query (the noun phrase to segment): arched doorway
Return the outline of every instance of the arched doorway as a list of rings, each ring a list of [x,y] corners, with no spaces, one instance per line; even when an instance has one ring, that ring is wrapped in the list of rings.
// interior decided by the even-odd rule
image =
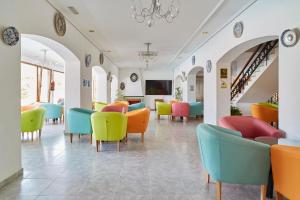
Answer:
[[[105,70],[102,67],[98,66],[94,66],[92,69],[92,98],[93,102],[107,102],[107,74]]]
[[[217,119],[224,116],[230,115],[230,113],[232,102],[231,86],[234,81],[232,78],[232,72],[237,75],[240,73],[235,71],[236,65],[235,61],[241,56],[243,56],[246,52],[257,48],[261,44],[278,39],[278,36],[264,36],[266,37],[255,38],[240,44],[226,52],[216,63],[217,67],[217,96]],[[249,111],[245,113],[245,114],[249,114]],[[248,60],[250,60],[249,58],[248,56]]]
[[[52,79],[51,76],[51,72],[49,75],[49,69],[45,69],[45,77],[49,77],[41,81],[45,82],[41,84],[44,89],[40,90],[43,94],[39,95],[42,99],[37,100],[56,103],[63,97],[64,111],[65,113],[69,108],[76,107],[80,107],[80,60],[67,48],[61,44],[51,39],[42,36],[29,34],[21,34],[21,49],[22,61],[26,59],[30,62],[26,63],[29,64],[32,62],[37,61],[36,65],[46,65],[50,68],[51,66],[50,72],[52,69]],[[55,79],[57,80],[56,86],[56,90],[51,91],[50,84],[48,83]],[[39,55],[43,55],[43,59],[39,58]],[[63,78],[61,72],[65,73]],[[38,57],[30,57],[30,55],[36,56]],[[47,63],[47,60],[51,60],[52,61]],[[65,122],[65,129],[67,130],[66,124]],[[48,55],[46,58],[46,50]],[[67,117],[64,113],[65,118]],[[28,45],[33,45],[29,47]]]
[[[187,83],[188,81],[188,88],[187,93],[188,101],[191,102],[199,101],[203,102],[204,96],[204,68],[199,66],[197,66],[190,70],[190,71],[188,74]]]
[[[114,102],[117,97],[116,98],[118,87],[118,81],[117,76],[113,75],[112,74],[111,87],[111,102]]]

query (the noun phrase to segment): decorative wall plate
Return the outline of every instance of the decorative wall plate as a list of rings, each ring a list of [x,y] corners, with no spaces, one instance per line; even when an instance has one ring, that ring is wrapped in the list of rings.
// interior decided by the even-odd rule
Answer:
[[[240,21],[241,22],[236,22],[233,28],[233,32],[235,37],[238,38],[242,36],[244,27],[242,22]]]
[[[120,84],[120,89],[123,90],[125,89],[125,84],[126,83],[122,82]]]
[[[207,60],[206,67],[207,72],[210,73],[211,71],[212,65],[211,60]]]
[[[286,30],[281,34],[281,39],[280,37],[282,45],[286,47],[290,47],[294,46],[297,42],[298,39],[297,36],[296,32],[293,30],[288,29]]]
[[[54,20],[54,24],[56,32],[59,36],[64,36],[66,32],[66,22],[64,17],[63,14],[62,14],[58,12],[55,15]]]
[[[192,65],[195,65],[196,59],[195,55],[193,55],[192,58]]]
[[[132,73],[130,76],[130,80],[133,82],[136,82],[138,79],[138,75],[136,73]]]
[[[92,54],[87,54],[85,57],[85,63],[86,67],[90,67],[91,63],[91,58],[92,60],[91,55]]]
[[[104,54],[102,53],[100,53],[99,57],[99,61],[100,65],[103,65],[104,63]]]
[[[13,46],[17,44],[20,38],[19,33],[15,27],[9,26],[11,27],[6,28],[2,33],[2,36],[4,43],[10,46]]]

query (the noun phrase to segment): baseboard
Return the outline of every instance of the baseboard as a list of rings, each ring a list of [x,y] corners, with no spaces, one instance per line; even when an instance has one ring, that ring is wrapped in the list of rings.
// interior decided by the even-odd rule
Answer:
[[[12,182],[16,179],[23,176],[23,168],[21,169],[7,178],[0,182],[0,189]]]

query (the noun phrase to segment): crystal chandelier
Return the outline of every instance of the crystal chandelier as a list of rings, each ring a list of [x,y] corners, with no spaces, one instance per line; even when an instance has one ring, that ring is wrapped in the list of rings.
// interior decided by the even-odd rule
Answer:
[[[158,53],[154,51],[150,51],[150,47],[151,43],[145,43],[146,47],[147,45],[147,50],[145,51],[141,51],[139,52],[139,56],[146,64],[147,69],[149,65],[149,62],[154,60],[154,59],[158,54]]]
[[[147,22],[148,27],[152,26],[154,22],[154,18],[163,19],[169,23],[172,23],[179,13],[179,0],[169,0],[171,1],[168,6],[167,8],[163,7],[159,0],[132,0],[133,4],[132,6],[133,18],[139,23]],[[151,3],[150,7],[143,7],[143,1],[151,1]]]

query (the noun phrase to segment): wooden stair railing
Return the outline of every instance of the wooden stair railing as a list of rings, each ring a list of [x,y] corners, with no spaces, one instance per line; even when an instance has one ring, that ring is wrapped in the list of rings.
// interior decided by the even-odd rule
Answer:
[[[266,60],[267,62],[268,57],[271,52],[276,46],[278,42],[278,40],[273,40],[267,42],[260,45],[247,62],[243,69],[242,70],[234,81],[231,87],[231,100],[232,100],[240,93],[241,93],[245,86],[247,82],[248,82],[252,75],[264,60]]]

